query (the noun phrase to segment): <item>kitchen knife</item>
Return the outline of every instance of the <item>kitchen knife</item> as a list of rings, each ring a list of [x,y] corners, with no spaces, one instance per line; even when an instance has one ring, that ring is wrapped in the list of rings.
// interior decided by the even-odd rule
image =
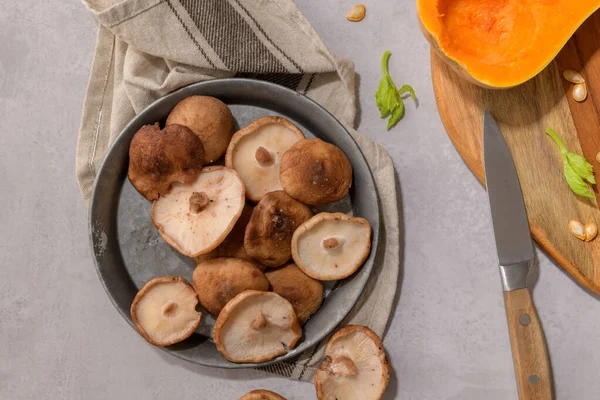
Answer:
[[[501,277],[504,294],[505,305],[518,391],[520,400],[548,400],[553,398],[553,389],[549,358],[542,327],[526,281],[528,273],[534,263],[535,256],[524,201],[515,166],[504,138],[495,121],[489,112],[485,110],[483,122],[483,147],[485,174]]]

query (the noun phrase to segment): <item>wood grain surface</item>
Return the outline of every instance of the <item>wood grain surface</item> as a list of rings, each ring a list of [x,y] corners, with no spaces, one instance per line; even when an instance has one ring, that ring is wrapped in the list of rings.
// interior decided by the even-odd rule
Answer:
[[[504,293],[505,304],[515,372],[520,400],[553,400],[553,389],[552,376],[546,343],[542,327],[529,290],[524,288]]]
[[[484,183],[482,148],[482,122],[484,109],[490,110],[504,135],[513,156],[522,187],[533,237],[540,247],[580,284],[596,294],[600,294],[600,238],[587,243],[572,236],[568,230],[568,223],[572,218],[585,223],[592,221],[600,226],[600,214],[597,200],[589,199],[573,194],[567,184],[563,172],[563,163],[559,149],[545,133],[546,128],[551,127],[558,133],[570,151],[582,154],[593,164],[596,177],[600,180],[600,165],[594,160],[600,149],[600,37],[600,13],[594,13],[580,28],[553,62],[536,77],[518,87],[502,90],[483,89],[460,78],[431,50],[432,81],[439,113],[448,135],[467,165],[483,185]],[[571,97],[572,84],[562,78],[562,71],[568,68],[578,71],[584,76],[588,86],[588,98],[582,103],[575,102]],[[600,198],[598,188],[594,186],[596,198]]]

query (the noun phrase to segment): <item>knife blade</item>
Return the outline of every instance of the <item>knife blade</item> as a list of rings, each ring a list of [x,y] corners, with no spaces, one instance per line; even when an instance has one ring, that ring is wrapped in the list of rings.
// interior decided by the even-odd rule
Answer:
[[[488,110],[484,111],[483,136],[484,170],[491,212],[495,240],[504,290],[512,290],[527,287],[526,278],[535,258],[523,196],[516,169],[508,147],[502,133]]]
[[[534,263],[535,255],[528,222],[526,209],[518,176],[509,148],[496,122],[486,109],[483,120],[483,147],[485,176],[503,291],[516,380],[520,400],[549,400],[553,398],[552,376],[546,343],[541,323],[527,285],[527,275]]]

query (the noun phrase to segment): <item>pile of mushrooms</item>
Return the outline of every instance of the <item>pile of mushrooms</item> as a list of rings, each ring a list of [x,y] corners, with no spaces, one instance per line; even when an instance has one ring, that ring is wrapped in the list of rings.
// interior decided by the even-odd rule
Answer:
[[[152,202],[152,221],[163,240],[182,255],[193,258],[196,263],[190,283],[182,277],[165,276],[153,279],[141,288],[131,306],[131,316],[137,330],[150,343],[157,346],[167,346],[187,339],[199,325],[203,310],[215,317],[213,338],[217,348],[228,361],[239,363],[260,363],[282,355],[295,346],[302,336],[302,327],[321,306],[324,298],[323,281],[342,279],[351,276],[364,263],[371,250],[371,228],[368,220],[339,213],[318,212],[314,207],[339,201],[347,195],[352,183],[352,166],[341,149],[320,139],[307,139],[297,126],[282,117],[262,117],[234,133],[235,122],[227,105],[217,99],[206,96],[192,96],[181,101],[171,112],[163,129],[157,124],[144,126],[134,136],[130,145],[129,180],[139,193]],[[320,368],[315,378],[319,398],[349,398],[347,388],[378,375],[385,376],[387,365],[379,342],[369,332],[356,328],[351,332],[335,334],[326,351],[329,361]],[[283,399],[269,391],[252,391],[244,399]],[[364,351],[374,353],[379,363],[372,362],[356,352]],[[361,342],[355,352],[351,344],[355,339]]]

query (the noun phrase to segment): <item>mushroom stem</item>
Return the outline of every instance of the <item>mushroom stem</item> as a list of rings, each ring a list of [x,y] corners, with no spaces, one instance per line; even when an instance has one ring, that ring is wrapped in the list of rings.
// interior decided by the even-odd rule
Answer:
[[[323,248],[328,249],[333,249],[337,248],[340,244],[340,243],[336,238],[332,237],[331,237],[323,240],[322,243]]]
[[[257,330],[262,328],[266,326],[267,322],[265,316],[262,312],[259,312],[259,313],[255,321],[252,322],[252,328]]]
[[[206,208],[210,201],[206,193],[202,192],[193,192],[189,199],[189,209],[190,213],[196,214],[200,212]]]
[[[339,377],[347,377],[355,375],[357,373],[357,369],[353,361],[349,358],[345,356],[334,356],[331,360],[329,367],[333,374]]]
[[[170,318],[174,316],[177,312],[178,308],[178,304],[170,299],[166,304],[165,303],[161,309],[161,314],[163,317]]]
[[[261,146],[262,147],[258,147],[255,153],[255,157],[258,162],[261,166],[268,166],[273,164],[274,160],[271,154],[268,150]]]

